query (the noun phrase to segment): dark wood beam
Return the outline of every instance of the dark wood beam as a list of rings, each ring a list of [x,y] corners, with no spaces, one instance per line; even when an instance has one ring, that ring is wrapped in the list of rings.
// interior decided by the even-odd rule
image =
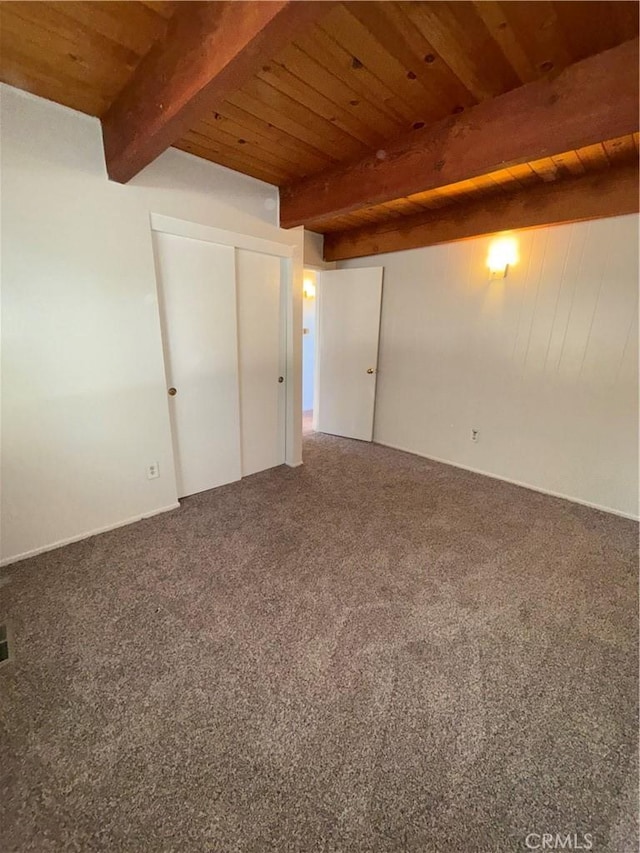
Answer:
[[[455,204],[439,211],[398,218],[375,225],[346,231],[326,234],[324,240],[324,261],[334,261],[422,247],[515,229],[520,229],[635,213],[640,209],[638,189],[639,172],[637,163],[537,186],[508,196],[503,195],[464,204]]]
[[[166,36],[154,45],[138,66],[131,80],[102,118],[102,126],[107,172],[112,180],[125,183],[188,131],[198,119],[243,85],[250,76],[300,32],[329,10],[331,4],[304,0],[272,0],[268,2],[246,2],[242,0],[228,0],[228,2],[181,2],[169,23]]]
[[[544,78],[472,107],[462,113],[406,135],[377,153],[283,187],[280,193],[280,219],[282,227],[304,226],[312,228],[328,217],[344,215],[375,204],[383,203],[479,176],[507,167],[559,154],[637,131],[639,126],[638,107],[638,38],[570,66],[553,78]]]

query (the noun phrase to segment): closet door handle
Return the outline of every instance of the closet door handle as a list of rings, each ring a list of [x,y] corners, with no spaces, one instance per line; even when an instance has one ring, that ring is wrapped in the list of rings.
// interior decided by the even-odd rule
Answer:
[[[177,389],[174,387],[170,387],[168,390],[169,397],[170,396],[175,396],[177,393]]]
[[[284,382],[284,378],[283,376],[279,376],[278,379],[278,383],[282,383]]]

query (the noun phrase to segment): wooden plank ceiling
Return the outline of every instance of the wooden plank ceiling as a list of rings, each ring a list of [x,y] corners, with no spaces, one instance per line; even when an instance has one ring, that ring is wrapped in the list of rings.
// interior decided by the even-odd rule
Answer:
[[[621,1],[567,2],[388,2],[326,3],[315,20],[272,56],[265,57],[242,85],[201,116],[173,145],[180,149],[282,187],[385,149],[391,141],[533,81],[554,76],[568,66],[633,39],[638,35],[638,2]],[[171,17],[193,4],[167,2],[4,2],[0,3],[0,80],[92,115],[102,117],[126,87],[150,48],[166,39]],[[638,133],[623,136],[428,191],[363,208],[343,216],[328,216],[313,228],[330,234],[510,193],[638,160]]]

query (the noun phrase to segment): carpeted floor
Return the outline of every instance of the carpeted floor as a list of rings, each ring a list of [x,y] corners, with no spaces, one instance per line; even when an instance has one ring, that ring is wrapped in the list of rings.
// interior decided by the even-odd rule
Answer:
[[[13,626],[16,662],[0,668],[1,751],[0,848],[4,851],[244,851],[341,851],[483,853],[526,850],[546,833],[592,834],[595,853],[636,851],[637,609],[637,527],[629,521],[377,446],[308,433],[302,469],[280,468],[184,501],[182,509],[32,559],[3,571],[2,610]]]

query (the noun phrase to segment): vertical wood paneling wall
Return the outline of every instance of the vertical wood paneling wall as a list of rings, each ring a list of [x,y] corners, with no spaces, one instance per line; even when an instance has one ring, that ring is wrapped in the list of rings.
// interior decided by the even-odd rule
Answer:
[[[486,261],[490,238],[485,238],[340,263],[341,268],[383,264],[385,269],[375,440],[628,515],[638,516],[638,216],[633,215],[516,233],[521,258],[505,280],[490,281]],[[478,443],[470,441],[471,428],[481,431]]]

